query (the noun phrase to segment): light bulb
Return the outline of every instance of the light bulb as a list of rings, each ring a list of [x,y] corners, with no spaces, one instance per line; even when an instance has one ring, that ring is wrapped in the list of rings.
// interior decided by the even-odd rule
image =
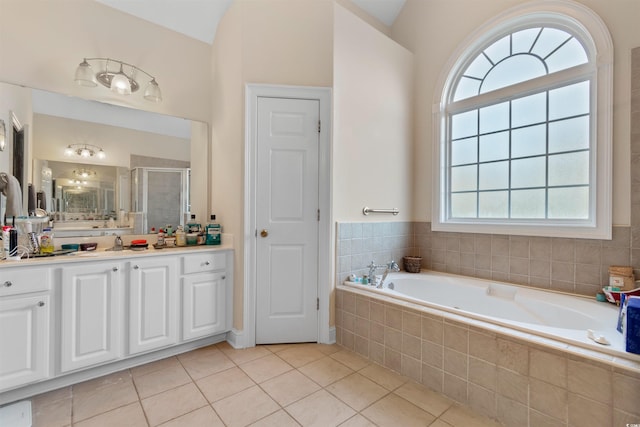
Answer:
[[[100,159],[105,159],[106,157],[106,155],[104,151],[102,150],[104,149],[100,149],[97,154],[97,158]]]
[[[131,95],[131,84],[128,77],[124,73],[123,69],[123,65],[121,64],[119,72],[112,77],[110,89],[115,92],[121,95]]]
[[[81,149],[80,154],[81,157],[87,158],[91,156],[91,151],[87,148],[86,147]]]
[[[64,153],[66,157],[67,156],[72,156],[74,153],[74,151],[70,144],[65,149]]]

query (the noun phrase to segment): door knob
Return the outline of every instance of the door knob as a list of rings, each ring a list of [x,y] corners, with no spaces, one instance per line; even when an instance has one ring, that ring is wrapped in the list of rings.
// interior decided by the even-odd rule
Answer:
[[[268,236],[268,230],[264,229],[260,232],[261,237],[263,237],[264,238]]]

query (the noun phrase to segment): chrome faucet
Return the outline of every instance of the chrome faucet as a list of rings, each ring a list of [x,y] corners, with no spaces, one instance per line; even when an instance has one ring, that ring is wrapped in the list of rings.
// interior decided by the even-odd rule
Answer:
[[[123,249],[123,242],[121,237],[119,236],[121,235],[116,235],[114,243],[114,246],[113,250],[118,251],[122,251]]]
[[[392,260],[392,261],[388,263],[381,279],[379,283],[376,287],[379,288],[383,288],[383,285],[390,271],[397,272],[401,271],[398,265],[395,261],[396,260]]]
[[[397,263],[393,260],[387,264],[378,265],[372,260],[370,264],[367,266],[369,269],[369,283],[377,288],[382,288],[385,281],[390,271],[398,272],[400,269]],[[385,270],[380,281],[378,283],[377,277],[375,273],[377,269],[381,269],[384,268]]]

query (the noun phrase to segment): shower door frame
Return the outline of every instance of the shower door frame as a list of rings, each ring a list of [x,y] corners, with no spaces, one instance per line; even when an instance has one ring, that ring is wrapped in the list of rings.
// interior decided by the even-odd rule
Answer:
[[[141,200],[138,199],[139,195],[138,187],[135,190],[133,204],[137,211],[144,212],[143,219],[143,232],[148,234],[148,198],[149,194],[148,185],[148,172],[173,173],[179,172],[181,176],[180,207],[180,216],[179,225],[185,226],[185,214],[189,212],[190,208],[189,185],[190,187],[190,168],[173,168],[151,167],[138,167],[133,169],[136,175],[135,180],[132,180],[132,185],[138,185],[137,179],[142,178],[141,190],[142,189]],[[141,176],[138,176],[138,171],[142,171]]]

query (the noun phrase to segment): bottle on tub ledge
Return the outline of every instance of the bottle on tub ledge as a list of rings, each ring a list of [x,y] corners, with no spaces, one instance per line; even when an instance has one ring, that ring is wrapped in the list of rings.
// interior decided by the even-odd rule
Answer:
[[[213,214],[210,217],[210,222],[206,226],[206,234],[205,243],[208,245],[221,245],[221,235],[222,229],[221,225],[215,222],[217,216]]]

